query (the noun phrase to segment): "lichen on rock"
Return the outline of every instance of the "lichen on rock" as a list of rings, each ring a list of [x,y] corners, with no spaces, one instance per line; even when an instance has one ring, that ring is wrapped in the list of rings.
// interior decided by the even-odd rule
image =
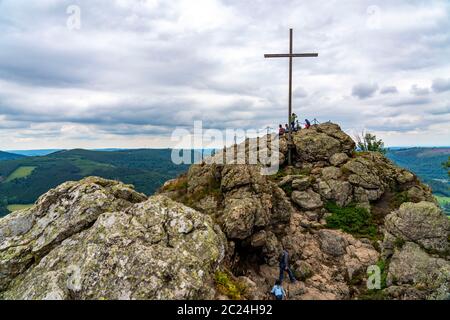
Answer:
[[[208,299],[214,297],[211,274],[224,257],[226,241],[221,231],[215,227],[210,217],[173,201],[164,196],[156,196],[148,199],[122,184],[97,178],[89,178],[77,183],[65,184],[45,195],[36,206],[27,211],[20,212],[0,221],[3,238],[0,249],[0,258],[2,262],[2,296],[6,299]],[[16,219],[22,221],[24,215],[33,215],[36,219],[28,231],[6,233],[4,229],[16,224]],[[45,232],[36,233],[50,213],[52,220],[52,236],[43,239],[58,239],[58,243],[40,240]],[[61,223],[70,217],[71,232],[66,231],[66,225]],[[93,214],[89,220],[83,219],[87,211]],[[109,206],[102,205],[106,198],[109,202]],[[66,206],[70,200],[70,209]],[[94,208],[93,203],[100,204]],[[86,202],[90,206],[85,209]],[[117,198],[110,198],[114,194]],[[12,244],[19,245],[20,249]]]

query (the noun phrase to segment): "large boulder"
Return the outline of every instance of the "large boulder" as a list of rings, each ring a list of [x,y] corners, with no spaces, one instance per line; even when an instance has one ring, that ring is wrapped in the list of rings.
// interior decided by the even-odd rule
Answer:
[[[387,216],[385,220],[385,227],[386,233],[385,238],[385,242],[399,240],[414,242],[422,246],[426,249],[444,252],[449,249],[448,237],[450,230],[450,225],[449,220],[442,210],[433,203],[427,202],[422,202],[418,203],[405,203],[396,211]]]
[[[355,148],[355,144],[351,137],[344,133],[338,125],[330,123],[325,123],[315,126],[314,126],[307,130],[301,130],[298,132],[293,134],[293,141],[296,147],[297,153],[302,161],[310,162],[321,161],[329,161],[332,156],[338,153],[342,153],[350,155]]]
[[[0,240],[1,296],[6,299],[206,299],[214,297],[211,275],[214,269],[224,256],[226,242],[220,230],[216,229],[210,217],[162,196],[157,196],[147,199],[121,183],[90,177],[78,183],[67,183],[43,196],[34,208],[15,213],[0,221],[1,236]]]
[[[351,184],[347,181],[337,180],[326,180],[318,179],[314,186],[314,190],[321,195],[324,199],[335,202],[340,206],[343,207],[349,204],[353,201],[353,188]]]
[[[402,248],[396,251],[390,262],[387,283],[391,287],[385,292],[397,298],[406,299],[448,299],[450,296],[450,262],[444,259],[432,257],[420,248],[420,246],[411,242],[407,242]]]
[[[13,213],[0,220],[0,290],[4,289],[14,277],[27,269],[34,261],[39,260],[64,240],[92,225],[102,213],[123,210],[131,205],[145,200],[146,196],[136,192],[132,187],[124,184],[99,178],[91,177],[78,182],[67,182],[43,195],[31,209]]]

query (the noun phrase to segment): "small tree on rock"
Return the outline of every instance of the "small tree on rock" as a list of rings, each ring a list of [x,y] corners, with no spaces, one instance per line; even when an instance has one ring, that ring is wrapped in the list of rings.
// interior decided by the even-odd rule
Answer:
[[[357,149],[360,151],[366,152],[370,151],[371,152],[379,152],[385,155],[387,151],[384,146],[384,142],[380,139],[379,139],[374,135],[370,133],[362,132],[361,135],[357,135],[356,137],[357,145]]]

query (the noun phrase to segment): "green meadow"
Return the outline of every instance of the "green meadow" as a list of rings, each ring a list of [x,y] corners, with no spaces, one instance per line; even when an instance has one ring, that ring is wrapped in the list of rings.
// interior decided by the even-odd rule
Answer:
[[[32,174],[32,172],[38,167],[32,166],[22,166],[18,168],[9,175],[5,181],[6,182],[10,182],[17,179],[21,179],[26,177]]]
[[[20,204],[14,205],[14,204],[12,205],[8,205],[7,208],[8,211],[12,212],[20,210],[27,209],[33,206],[33,204],[25,204],[27,205]]]

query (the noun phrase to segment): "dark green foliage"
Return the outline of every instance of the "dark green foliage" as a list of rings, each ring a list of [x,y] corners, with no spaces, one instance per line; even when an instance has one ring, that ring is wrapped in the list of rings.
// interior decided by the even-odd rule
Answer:
[[[12,160],[22,158],[24,158],[24,156],[12,153],[11,153],[0,151],[0,161],[8,160]]]
[[[396,238],[396,240],[394,242],[394,246],[399,249],[400,249],[404,246],[405,242],[405,240],[401,238]]]
[[[292,184],[290,183],[288,183],[286,184],[281,187],[285,193],[288,197],[292,197],[291,196],[293,192]]]
[[[380,260],[377,262],[377,266],[380,268],[381,272],[381,290],[385,289],[387,287],[387,283],[388,267],[388,262],[385,260]]]
[[[57,186],[67,181],[76,181],[88,176],[99,176],[104,178],[117,180],[134,185],[137,191],[150,195],[156,191],[164,182],[173,178],[186,171],[188,167],[187,165],[174,165],[171,160],[171,150],[167,149],[157,150],[147,149],[145,150],[124,150],[111,152],[79,150],[62,151],[41,157],[29,157],[6,161],[0,161],[0,209],[0,213],[5,213],[7,204],[25,204],[34,203],[40,195]],[[4,182],[9,175],[21,166],[32,166],[37,168],[31,174],[25,178]]]
[[[390,203],[390,207],[393,209],[398,209],[401,205],[402,204],[410,201],[407,192],[396,192],[392,198]]]
[[[339,229],[358,237],[365,237],[371,239],[375,239],[377,236],[377,227],[373,220],[372,216],[366,209],[358,207],[353,204],[343,208],[340,207],[334,203],[328,202],[325,207],[332,215],[327,218],[327,228]]]
[[[370,133],[366,133],[362,132],[361,136],[356,136],[357,146],[358,150],[364,152],[379,152],[383,154],[387,153],[384,147],[384,142],[380,139],[378,140],[376,136]]]

